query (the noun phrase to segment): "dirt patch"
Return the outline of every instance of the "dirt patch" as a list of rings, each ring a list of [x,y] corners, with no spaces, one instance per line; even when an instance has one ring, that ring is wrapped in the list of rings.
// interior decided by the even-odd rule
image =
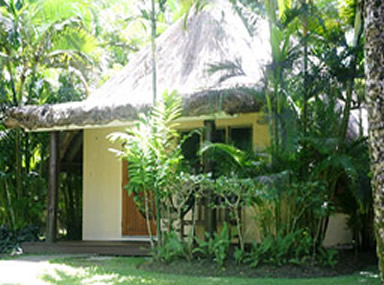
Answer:
[[[166,264],[157,262],[147,262],[141,265],[139,269],[172,274],[179,274],[197,276],[227,277],[231,276],[235,277],[270,278],[307,278],[328,277],[348,275],[358,271],[369,269],[377,270],[377,259],[374,253],[360,253],[356,256],[352,251],[339,252],[338,264],[333,267],[314,266],[306,265],[285,265],[283,266],[261,265],[256,268],[251,268],[246,265],[237,265],[232,262],[227,262],[223,268],[218,267],[213,261],[205,259],[195,260],[189,262],[184,260],[179,260],[170,264]]]

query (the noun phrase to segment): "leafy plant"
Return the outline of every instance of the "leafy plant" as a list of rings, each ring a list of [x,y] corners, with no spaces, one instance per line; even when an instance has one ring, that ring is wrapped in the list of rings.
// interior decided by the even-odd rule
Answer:
[[[193,250],[194,253],[200,253],[205,257],[209,257],[214,259],[214,260],[219,266],[223,266],[225,261],[228,256],[229,248],[231,241],[228,224],[224,223],[222,228],[219,233],[215,233],[211,236],[209,233],[205,233],[205,240],[201,240],[196,237],[197,246]]]
[[[7,254],[12,253],[16,253],[21,251],[20,246],[21,242],[34,242],[39,240],[39,227],[32,225],[28,225],[23,228],[16,233],[12,231],[5,225],[0,225],[0,254],[3,253]]]
[[[244,207],[254,204],[258,201],[255,182],[251,179],[242,179],[235,177],[227,178],[229,177],[221,176],[215,181],[214,190],[214,194],[222,200],[221,204],[215,206],[229,210],[232,217],[234,218],[236,226],[236,233],[239,239],[240,250],[244,252],[244,241],[242,225],[242,221],[241,214]]]
[[[13,250],[16,246],[17,243],[14,234],[5,226],[0,226],[0,253],[8,253]]]
[[[324,266],[334,266],[337,261],[336,257],[338,252],[335,250],[327,250],[321,247],[317,247],[313,238],[308,233],[308,231],[302,230],[297,230],[297,231],[284,235],[280,233],[265,237],[259,243],[253,242],[250,251],[245,259],[245,263],[249,263],[250,267],[256,267],[260,264],[270,264],[280,266],[289,263],[299,265],[303,265],[309,262],[313,264],[317,262]],[[319,253],[319,255],[313,256],[312,251],[315,248]]]
[[[156,260],[160,260],[164,262],[169,263],[179,258],[186,258],[187,255],[184,243],[183,243],[174,231],[169,232],[171,233],[165,233],[164,236],[164,240],[162,245],[157,245],[156,249],[155,250],[154,257]]]
[[[236,247],[233,254],[234,259],[236,263],[236,264],[240,265],[241,264],[245,261],[246,257],[246,252],[240,248]]]
[[[170,93],[166,92],[163,95],[163,100],[157,102],[149,114],[140,114],[139,119],[132,128],[127,129],[125,133],[119,132],[110,134],[108,137],[111,141],[119,140],[123,145],[123,150],[117,149],[112,149],[119,157],[128,161],[128,172],[130,179],[127,186],[130,193],[142,194],[145,200],[141,203],[136,203],[144,210],[147,222],[147,226],[153,249],[154,245],[152,239],[153,235],[151,231],[150,222],[151,217],[156,217],[156,225],[158,241],[162,245],[162,231],[160,226],[161,218],[161,213],[168,211],[164,207],[172,196],[169,185],[174,184],[174,180],[179,170],[183,158],[179,140],[179,134],[176,129],[177,123],[174,122],[181,114],[181,98],[174,92]],[[152,203],[151,197],[155,197],[155,203]]]
[[[74,99],[73,93],[66,91],[66,98],[58,98],[58,89],[68,87],[59,79],[63,74],[71,85],[76,85],[79,97],[84,98],[87,91],[87,79],[90,74],[89,67],[97,61],[97,42],[90,31],[91,25],[91,14],[89,5],[83,1],[69,0],[64,2],[55,0],[21,1],[8,0],[0,2],[0,73],[8,75],[0,78],[0,116],[3,120],[6,108],[28,104],[40,105],[48,102],[52,103]],[[6,130],[0,121],[0,147],[1,151],[0,168],[0,224],[6,224],[11,231],[15,233],[31,223],[41,227],[44,223],[44,210],[46,206],[46,171],[45,162],[47,158],[47,134],[26,133],[18,129]]]
[[[338,260],[337,258],[338,256],[338,251],[334,249],[328,249],[320,248],[319,252],[320,254],[320,258],[319,256],[320,261],[323,266],[328,266],[333,267],[337,264]]]

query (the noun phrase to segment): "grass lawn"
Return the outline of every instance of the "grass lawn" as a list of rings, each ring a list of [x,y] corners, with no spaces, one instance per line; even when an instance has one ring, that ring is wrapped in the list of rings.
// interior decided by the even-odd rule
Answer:
[[[325,284],[380,284],[379,278],[377,272],[358,272],[353,275],[329,278],[301,279],[260,279],[225,277],[202,277],[179,275],[172,275],[146,271],[136,268],[146,260],[143,258],[126,258],[92,257],[83,257],[79,258],[62,258],[51,260],[49,264],[56,268],[38,277],[45,282],[55,284],[195,284],[229,284],[233,285],[240,284]]]

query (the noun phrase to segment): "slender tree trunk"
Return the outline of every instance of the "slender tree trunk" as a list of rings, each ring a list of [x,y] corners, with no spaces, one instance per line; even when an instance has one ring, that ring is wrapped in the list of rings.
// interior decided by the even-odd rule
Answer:
[[[59,141],[59,132],[51,132],[50,137],[50,151],[49,172],[48,195],[48,212],[47,235],[47,243],[53,243],[56,241],[57,227],[57,214],[58,194],[59,180],[58,182],[59,176],[59,162],[58,153],[59,145],[58,147]]]
[[[145,208],[145,212],[147,227],[148,233],[150,238],[150,242],[151,248],[153,251],[155,247],[154,248],[153,236],[151,224],[149,212],[149,200],[147,191],[144,191],[144,196]]]
[[[7,64],[7,68],[9,73],[10,79],[10,81],[12,93],[13,104],[14,106],[18,106],[18,102],[16,88],[14,79],[12,69],[11,63],[8,59]],[[8,49],[7,51],[7,54],[10,59],[11,57],[11,53]]]
[[[31,155],[32,151],[30,149],[30,135],[29,133],[25,133],[25,171],[28,175],[30,171],[31,158]]]
[[[21,130],[17,129],[15,131],[15,154],[16,178],[16,187],[17,199],[21,199],[23,197],[22,192],[22,166],[21,147]]]
[[[151,3],[152,7],[151,14],[151,39],[152,59],[152,69],[153,97],[153,104],[155,104],[157,99],[157,72],[156,67],[157,69],[156,62],[156,23],[155,12],[156,14],[155,7],[155,0],[152,0]]]
[[[303,28],[303,46],[304,44],[303,51],[303,70],[304,84],[303,89],[304,87],[303,94],[303,115],[302,119],[303,125],[303,133],[305,137],[307,133],[308,123],[308,88],[309,86],[308,69],[308,17],[307,12],[308,14],[308,7],[306,1],[301,5],[305,5],[304,8],[304,14],[305,12],[304,18],[302,22]]]
[[[211,234],[215,233],[217,229],[216,220],[216,213],[215,209],[213,209],[211,205],[214,201],[214,197],[212,189],[206,189],[206,192],[204,193],[205,203],[204,216],[205,230]],[[204,123],[205,130],[204,137],[205,142],[211,142],[211,143],[215,141],[215,136],[216,128],[214,120],[205,120]],[[205,155],[203,158],[203,169],[204,173],[211,173],[214,171],[213,166],[213,161]]]
[[[3,181],[5,196],[6,194],[7,207],[6,207],[9,212],[9,224],[12,231],[15,231],[16,229],[16,222],[14,209],[12,203],[11,194],[9,190],[9,185],[6,178],[5,177]]]
[[[384,48],[384,1],[372,0],[365,0],[365,45],[364,49],[365,55],[366,96],[369,118],[369,141],[371,156],[371,162],[374,208],[374,222],[377,247],[377,251],[381,280],[384,284]]]
[[[271,64],[272,68],[267,75],[266,92],[267,106],[268,110],[269,124],[270,142],[272,150],[273,155],[272,156],[272,160],[277,152],[276,146],[278,139],[276,136],[277,130],[276,126],[277,122],[276,114],[274,114],[274,105],[277,94],[276,89],[276,62],[277,57],[274,53],[273,44],[272,40],[273,28],[276,24],[276,6],[274,0],[265,0],[265,8],[267,12],[267,16],[269,28],[270,40],[270,46],[272,50],[272,60]],[[269,89],[272,82],[273,84],[273,91]]]
[[[152,58],[152,77],[153,99],[153,105],[155,106],[157,98],[157,83],[156,60],[156,19],[155,0],[151,0],[151,36]],[[159,189],[154,189],[155,193],[156,219],[156,228],[157,240],[159,244],[162,244],[161,221],[160,200],[160,196]]]
[[[357,55],[356,48],[359,44],[363,29],[362,28],[362,5],[361,1],[357,0],[356,6],[354,28],[354,38],[351,46],[353,50],[351,61],[351,73],[350,77],[347,82],[346,99],[341,127],[341,131],[339,141],[339,148],[344,144],[346,138],[348,127],[351,108],[355,77],[356,77],[356,73]]]

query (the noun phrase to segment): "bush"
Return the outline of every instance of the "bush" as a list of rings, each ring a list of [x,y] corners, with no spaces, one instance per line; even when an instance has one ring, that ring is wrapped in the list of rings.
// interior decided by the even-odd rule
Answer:
[[[256,267],[262,263],[280,266],[289,263],[298,265],[302,265],[308,262],[321,264],[323,266],[334,266],[337,262],[337,251],[333,250],[329,250],[319,247],[314,249],[315,244],[311,236],[304,230],[298,230],[295,232],[284,235],[280,234],[280,233],[275,236],[270,236],[266,237],[259,243],[254,242],[248,255],[244,262],[250,263],[250,267]],[[315,254],[317,250],[319,254]]]
[[[214,233],[212,236],[208,233],[205,234],[206,237],[204,241],[200,240],[201,239],[196,238],[197,245],[193,252],[202,254],[204,257],[213,258],[219,266],[223,266],[224,262],[227,258],[231,241],[228,225],[225,222],[222,229],[220,233]]]
[[[20,247],[19,245],[23,242],[31,242],[39,240],[39,228],[33,225],[29,225],[20,230],[16,234],[10,230],[7,226],[3,225],[0,228],[0,253],[4,253],[7,254],[19,251]]]
[[[17,244],[16,238],[12,231],[9,230],[9,228],[3,225],[1,226],[0,227],[0,253],[9,253],[14,249],[16,248]]]
[[[186,250],[183,243],[180,240],[176,233],[177,232],[171,231],[169,234],[164,232],[163,245],[157,245],[154,255],[155,259],[168,263],[180,258],[185,258],[187,257]]]

